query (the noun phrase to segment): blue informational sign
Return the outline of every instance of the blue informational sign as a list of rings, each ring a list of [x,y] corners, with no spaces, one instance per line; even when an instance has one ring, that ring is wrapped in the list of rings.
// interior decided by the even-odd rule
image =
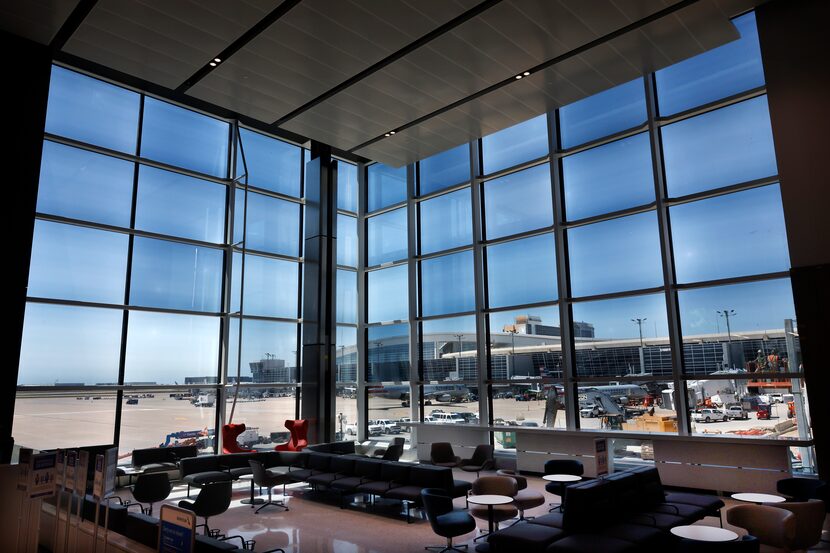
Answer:
[[[195,533],[196,517],[194,512],[163,504],[161,511],[161,521],[158,551],[162,553],[192,553],[195,548]]]

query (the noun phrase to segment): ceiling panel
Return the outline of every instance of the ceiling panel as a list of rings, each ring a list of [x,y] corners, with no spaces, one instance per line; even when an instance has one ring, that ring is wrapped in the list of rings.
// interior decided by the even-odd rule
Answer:
[[[708,2],[700,2],[672,15],[651,23],[635,32],[628,33],[522,80],[517,81],[423,122],[418,125],[356,151],[359,155],[389,164],[414,161],[453,146],[507,127],[563,105],[641,76],[644,72],[656,70],[736,38],[738,32],[716,5]]]
[[[94,8],[64,47],[67,52],[128,74],[174,89],[279,5],[282,0],[236,0],[232,2],[221,0],[178,0],[170,2],[127,0],[99,0]]]
[[[629,12],[622,11],[613,0],[597,0],[587,3],[582,0],[524,0],[503,2],[364,80],[282,125],[285,129],[311,137],[315,121],[342,113],[338,119],[363,130],[361,140],[351,143],[341,141],[331,144],[340,148],[348,149],[475,93],[524,70],[570,51],[629,24],[642,14],[654,13],[673,3],[666,0],[641,0],[624,2]],[[373,121],[375,125],[366,125],[365,121]],[[590,10],[585,11],[585,4],[590,4]]]
[[[315,98],[478,4],[478,0],[414,0],[406,2],[343,0],[304,0],[259,36],[189,90],[188,94],[247,115],[270,113],[263,121],[270,123]]]
[[[0,30],[24,37],[42,44],[49,44],[77,5],[79,0],[3,0],[0,4]]]

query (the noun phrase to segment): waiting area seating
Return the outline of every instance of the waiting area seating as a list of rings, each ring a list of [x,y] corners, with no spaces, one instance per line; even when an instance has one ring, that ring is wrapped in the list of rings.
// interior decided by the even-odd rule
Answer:
[[[223,453],[241,453],[252,452],[255,450],[242,448],[238,443],[237,439],[239,435],[246,431],[246,424],[227,424],[222,426],[222,435]]]
[[[565,489],[564,509],[526,522],[519,523],[490,535],[488,541],[492,551],[498,552],[517,551],[554,553],[575,551],[613,553],[639,550],[670,551],[677,541],[668,531],[675,526],[690,524],[720,510],[724,503],[716,497],[694,494],[696,503],[668,501],[656,468],[644,467],[613,474],[601,480],[589,480],[571,485]]]
[[[285,420],[285,426],[290,432],[290,439],[288,443],[278,444],[275,448],[276,451],[300,451],[308,446],[307,436],[308,434],[308,421],[303,419],[296,420]]]
[[[469,533],[475,529],[476,523],[470,514],[461,510],[454,509],[452,498],[443,490],[435,488],[424,488],[421,492],[422,505],[427,518],[434,532],[447,539],[446,547],[436,546],[438,547],[428,546],[424,548],[428,550],[437,550],[441,553],[449,551],[462,551],[453,545],[453,538]]]

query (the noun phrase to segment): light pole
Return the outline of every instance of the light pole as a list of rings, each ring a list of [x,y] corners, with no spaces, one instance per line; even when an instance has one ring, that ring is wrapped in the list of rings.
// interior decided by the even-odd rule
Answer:
[[[509,327],[505,327],[504,330],[511,334],[511,352],[509,368],[508,373],[508,377],[513,376],[511,375],[515,370],[515,334],[518,332],[514,324]]]
[[[732,309],[725,309],[722,311],[716,311],[719,315],[725,318],[726,322],[728,338],[727,362],[729,368],[732,368],[731,351],[731,333],[730,318],[735,316],[738,314]]]
[[[642,374],[645,372],[644,367],[644,353],[642,327],[643,323],[648,319],[645,317],[641,318],[632,318],[631,321],[638,325],[639,336],[640,346],[639,350],[640,372]]]

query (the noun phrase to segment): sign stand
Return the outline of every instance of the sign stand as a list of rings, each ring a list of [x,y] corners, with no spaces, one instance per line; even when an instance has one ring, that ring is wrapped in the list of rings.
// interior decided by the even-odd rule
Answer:
[[[52,544],[55,553],[59,553],[58,540],[58,530],[61,514],[61,508],[64,491],[65,450],[58,449],[56,453],[56,477],[55,482],[56,492],[54,530]]]
[[[64,481],[64,489],[69,492],[67,501],[66,522],[64,530],[64,540],[63,553],[69,553],[69,540],[71,532],[72,518],[72,501],[74,497],[75,481],[75,475],[77,460],[77,451],[71,450],[67,452],[65,460],[66,461]]]
[[[599,479],[607,475],[609,471],[608,463],[607,442],[607,438],[597,438],[594,443],[595,447],[595,454],[596,474]]]
[[[195,549],[195,538],[196,516],[194,512],[169,505],[162,505],[160,513],[161,524],[159,534],[158,552],[163,553],[193,553]]]

